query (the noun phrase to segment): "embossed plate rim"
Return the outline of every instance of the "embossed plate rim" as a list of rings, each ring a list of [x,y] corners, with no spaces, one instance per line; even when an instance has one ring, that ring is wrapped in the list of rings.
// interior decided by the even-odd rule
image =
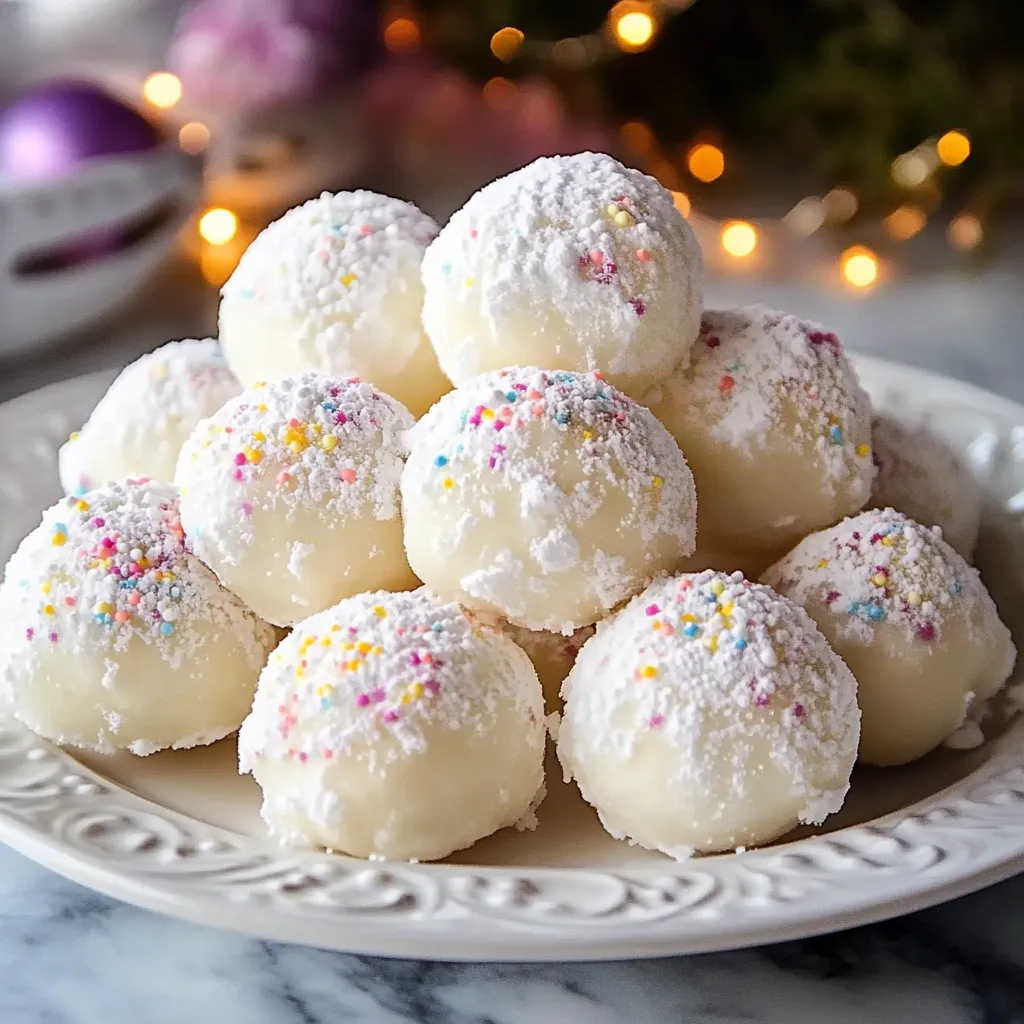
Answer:
[[[936,794],[875,821],[781,846],[677,864],[670,861],[622,869],[373,864],[343,857],[281,848],[212,826],[137,796],[89,770],[69,754],[10,722],[0,722],[0,840],[51,870],[105,894],[159,912],[252,935],[360,953],[440,959],[497,960],[607,959],[703,952],[777,941],[864,924],[954,898],[1024,870],[1024,720],[1018,720],[992,744],[992,755],[972,773]],[[914,406],[950,403],[1001,422],[1001,444],[1014,448],[1024,437],[1024,406],[937,375],[872,359],[857,358],[859,369]],[[103,373],[51,386],[0,407],[0,431],[10,416],[38,425],[63,398],[85,390],[95,395],[111,375]]]

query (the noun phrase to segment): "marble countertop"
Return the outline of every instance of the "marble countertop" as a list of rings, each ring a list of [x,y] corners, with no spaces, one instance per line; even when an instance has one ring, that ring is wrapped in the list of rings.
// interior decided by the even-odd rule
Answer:
[[[931,911],[845,933],[751,951],[658,961],[598,964],[503,965],[439,964],[350,956],[254,940],[163,918],[91,893],[0,847],[0,1021],[4,1024],[337,1024],[549,1024],[908,1024],[1009,1024],[1024,1020],[1024,877]],[[1018,268],[1002,265],[971,276],[947,275],[914,279],[857,299],[826,289],[738,280],[714,282],[710,302],[764,301],[822,319],[857,349],[944,372],[1024,400],[1024,294]],[[202,334],[214,324],[214,300],[186,280],[172,289],[160,288],[118,323],[105,328],[94,345],[64,345],[0,368],[0,400],[53,380],[125,362],[168,338]]]

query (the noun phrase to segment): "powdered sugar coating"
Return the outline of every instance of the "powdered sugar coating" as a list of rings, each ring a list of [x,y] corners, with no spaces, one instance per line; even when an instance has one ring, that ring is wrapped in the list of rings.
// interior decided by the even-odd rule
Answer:
[[[696,500],[692,477],[677,444],[650,412],[610,386],[600,375],[515,367],[475,377],[442,399],[410,432],[411,452],[401,481],[406,547],[414,571],[440,594],[476,609],[495,613],[525,627],[569,633],[602,617],[606,610],[632,595],[659,572],[672,570],[694,548]]]
[[[518,363],[581,371],[602,370],[620,388],[635,395],[652,386],[678,363],[685,363],[698,328],[703,288],[703,260],[692,229],[675,208],[671,194],[654,179],[603,154],[544,157],[482,189],[455,213],[428,249],[423,262],[425,293],[423,321],[445,372],[458,385],[479,373]]]
[[[748,583],[739,572],[728,575],[711,570],[659,579],[599,627],[596,636],[585,644],[562,689],[567,706],[558,732],[558,753],[567,777],[574,777],[612,834],[676,856],[766,842],[802,821],[818,823],[842,806],[856,753],[859,727],[855,680],[803,610],[763,585]]]
[[[99,748],[182,745],[186,737],[202,732],[217,738],[236,728],[250,699],[257,674],[274,640],[273,632],[228,591],[190,551],[180,522],[177,491],[171,484],[127,480],[64,499],[43,513],[41,524],[24,539],[8,564],[0,591],[3,642],[0,646],[0,675],[4,703],[31,727],[59,741]],[[171,696],[196,703],[195,718],[177,735],[160,737],[132,732],[134,723]],[[72,727],[56,736],[47,723],[83,702],[81,733]],[[205,722],[202,716],[211,691],[223,690],[224,702],[209,710],[215,718]],[[227,704],[234,708],[235,719],[217,717]],[[106,718],[106,725],[95,731],[95,715]],[[36,720],[26,719],[25,708],[31,704]],[[143,673],[125,667],[142,664]]]
[[[765,581],[803,606],[858,678],[860,703],[864,715],[860,758],[873,765],[906,764],[937,746],[961,726],[975,702],[987,700],[1003,686],[1012,670],[1017,652],[978,573],[943,541],[939,527],[926,528],[891,509],[868,511],[809,537],[763,575]]]
[[[241,387],[227,365],[216,339],[172,341],[132,362],[116,378],[93,411],[85,425],[60,448],[58,463],[64,492],[80,494],[108,480],[142,476],[171,482],[179,450],[195,425],[241,391]]]
[[[447,388],[421,326],[422,288],[419,275],[423,251],[438,231],[435,222],[410,203],[363,190],[322,195],[291,210],[267,227],[249,246],[222,292],[220,335],[230,364],[246,385],[308,370],[360,375],[403,400],[420,414]]]
[[[414,421],[402,404],[358,378],[305,373],[249,389],[199,425],[182,450],[176,478],[182,489],[182,518],[196,553],[230,586],[271,621],[283,626],[364,588],[364,575],[381,571],[376,585],[414,586],[402,551],[398,486],[406,450],[402,436]],[[291,590],[270,594],[275,589],[270,573]],[[316,592],[303,596],[306,582]]]
[[[923,424],[912,424],[888,413],[874,416],[872,427],[876,472],[871,499],[875,507],[891,506],[923,524],[942,526],[944,539],[966,559],[970,561],[977,540],[982,506],[981,488],[966,464],[950,446]]]
[[[364,856],[438,857],[525,817],[542,788],[545,733],[540,686],[527,657],[514,643],[457,606],[421,589],[411,593],[361,593],[299,624],[275,651],[261,677],[253,707],[239,734],[240,770],[253,772],[265,790],[264,816],[276,834],[289,838],[299,818],[305,838]],[[453,811],[458,827],[447,824],[445,808],[461,790],[466,802]],[[479,780],[483,789],[468,792],[458,778]],[[423,813],[429,803],[437,803],[437,815]]]
[[[705,312],[689,368],[681,368],[643,400],[671,431],[690,459],[706,516],[707,542],[750,549],[786,548],[802,536],[862,507],[869,497],[872,475],[869,402],[836,336],[819,325],[761,306]]]

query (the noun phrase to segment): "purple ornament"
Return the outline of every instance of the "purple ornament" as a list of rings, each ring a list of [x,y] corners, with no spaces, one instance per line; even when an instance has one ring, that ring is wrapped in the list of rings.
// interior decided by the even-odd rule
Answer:
[[[19,182],[39,182],[69,175],[80,163],[94,158],[149,150],[164,141],[158,128],[135,110],[93,84],[66,81],[52,83],[27,91],[0,113],[0,177]]]

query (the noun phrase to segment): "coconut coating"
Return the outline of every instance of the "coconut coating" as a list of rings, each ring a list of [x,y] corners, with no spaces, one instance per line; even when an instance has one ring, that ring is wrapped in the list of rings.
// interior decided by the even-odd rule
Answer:
[[[819,823],[843,804],[856,754],[859,722],[855,679],[803,610],[763,585],[749,583],[740,573],[708,572],[660,578],[608,620],[584,646],[562,689],[566,707],[557,733],[558,752],[566,777],[575,779],[585,799],[595,807],[606,829],[613,835],[681,859],[696,851],[713,852],[768,842],[802,822]]]
[[[264,229],[249,246],[222,291],[219,318],[220,339],[232,369],[245,386],[311,370],[363,377],[404,403],[418,417],[451,386],[441,372],[421,324],[423,293],[419,269],[426,246],[438,231],[435,222],[410,203],[363,190],[322,195],[291,210]]]
[[[403,552],[398,487],[405,451],[402,435],[414,422],[401,404],[360,379],[308,373],[250,389],[198,425],[181,452],[176,479],[182,490],[181,517],[196,554],[215,571],[220,580],[262,616],[276,625],[290,625],[353,594],[374,588],[408,589],[417,585]]]
[[[401,482],[406,548],[413,571],[432,589],[475,610],[498,614],[523,627],[566,633],[595,622],[661,572],[671,571],[694,549],[696,501],[692,477],[677,444],[650,412],[610,386],[600,375],[515,367],[474,378],[442,399],[410,432],[411,451]]]
[[[187,340],[170,342],[130,364],[118,375],[80,430],[74,433],[58,452],[59,473],[65,493],[77,495],[108,481],[142,477],[171,482],[181,447],[196,424],[240,392],[242,388],[226,364],[219,344],[215,339]]]
[[[684,449],[695,477],[701,505],[701,544],[722,550],[778,557],[807,534],[860,509],[869,498],[872,477],[870,405],[836,336],[818,325],[763,306],[705,312],[690,367],[680,369],[644,400]]]
[[[964,722],[972,706],[993,696],[1004,685],[1013,668],[1017,651],[978,573],[942,539],[941,530],[922,526],[893,509],[868,511],[809,537],[764,574],[763,580],[804,607],[856,676],[863,717],[860,760],[873,765],[894,765],[916,760],[944,741]]]
[[[410,593],[359,594],[299,624],[271,656],[239,738],[240,769],[253,774],[263,791],[263,816],[272,834],[287,842],[311,844],[363,857],[424,860],[441,858],[505,826],[534,827],[533,810],[543,794],[544,719],[541,689],[528,658],[509,638],[479,622],[459,607],[422,590]]]
[[[0,697],[5,708],[29,728],[55,742],[106,752],[127,748],[138,754],[211,742],[235,730],[248,711],[260,669],[275,640],[272,630],[218,583],[214,575],[189,551],[179,519],[177,490],[170,484],[127,480],[64,499],[43,513],[41,524],[24,539],[8,564],[0,591]]]
[[[456,212],[428,249],[423,262],[424,300],[423,321],[444,371],[457,385],[480,373],[516,364],[581,371],[602,370],[615,385],[635,397],[651,387],[678,364],[685,362],[698,329],[702,302],[703,266],[700,248],[689,225],[674,207],[672,196],[654,179],[603,154],[545,157],[484,187]]]

